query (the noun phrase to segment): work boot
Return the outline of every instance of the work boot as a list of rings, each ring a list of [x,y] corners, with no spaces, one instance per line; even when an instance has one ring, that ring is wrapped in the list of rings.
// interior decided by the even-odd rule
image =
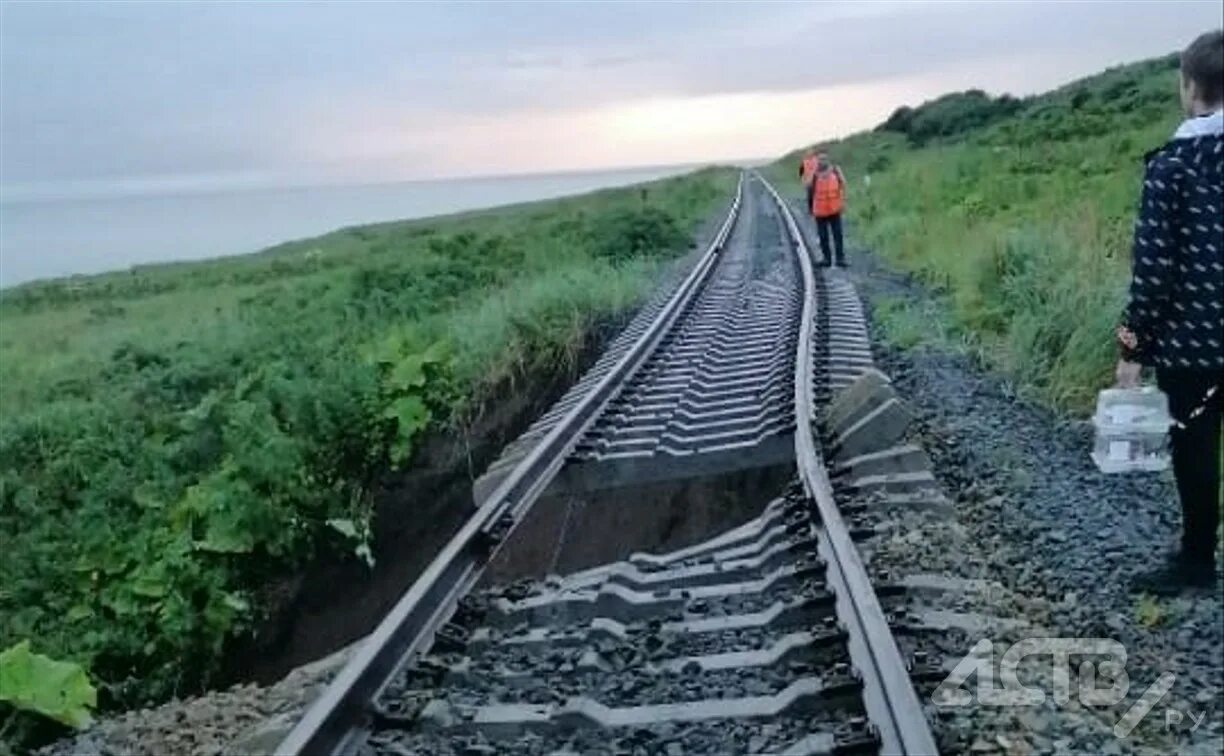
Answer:
[[[1184,552],[1178,552],[1167,559],[1166,564],[1159,568],[1137,575],[1131,582],[1132,591],[1161,596],[1171,596],[1176,595],[1187,589],[1213,588],[1216,579],[1214,562],[1208,560],[1194,559],[1185,556]]]

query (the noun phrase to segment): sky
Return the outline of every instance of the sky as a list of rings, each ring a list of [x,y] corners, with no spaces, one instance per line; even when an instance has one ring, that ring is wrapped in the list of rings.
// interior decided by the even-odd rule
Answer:
[[[1158,0],[1154,2],[941,2],[874,0],[843,2],[612,3],[38,2],[0,1],[0,199],[125,190],[365,182],[724,161],[776,155],[804,144],[874,126],[896,108],[969,86],[1020,95],[1038,92],[1111,65],[1174,51],[1221,22],[1221,0]]]

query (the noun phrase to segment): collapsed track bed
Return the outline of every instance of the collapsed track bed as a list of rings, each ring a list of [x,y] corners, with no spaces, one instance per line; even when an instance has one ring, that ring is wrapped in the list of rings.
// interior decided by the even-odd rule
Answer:
[[[889,428],[897,404],[872,383],[827,420],[829,397],[870,365],[861,310],[844,282],[818,276],[793,215],[760,177],[745,174],[724,227],[686,279],[648,309],[650,321],[632,325],[626,336],[484,482],[483,504],[281,744],[280,753],[424,754],[429,753],[786,753],[933,753],[936,749],[900,645],[889,629],[889,616],[904,609],[904,593],[890,590],[878,597],[854,541],[871,535],[871,528],[843,518],[838,503],[853,498],[865,474],[852,461],[880,450],[868,438],[884,418],[883,446],[898,441]],[[759,442],[759,429],[791,434],[795,480],[766,503],[753,520],[676,551],[634,555],[565,576],[479,588],[485,569],[532,506],[570,463],[633,455],[645,447],[691,457]],[[669,413],[696,400],[734,410],[685,441],[693,425]],[[751,360],[731,359],[710,340],[743,337]],[[834,464],[852,483],[835,491],[825,464]]]
[[[871,746],[871,739],[844,726],[862,720],[861,683],[852,676],[845,631],[837,625],[812,538],[795,531],[809,517],[797,486],[786,500],[777,500],[743,530],[744,542],[701,544],[702,556],[645,574],[657,588],[626,589],[633,562],[609,565],[604,575],[486,591],[468,605],[473,625],[461,652],[445,654],[401,672],[377,700],[379,714],[360,753],[464,753],[490,742],[506,753],[625,752],[645,745],[650,752],[724,752],[737,749],[822,753],[830,746],[850,747],[856,738]],[[758,583],[766,596],[786,583],[796,590],[779,592],[766,610],[716,614],[707,611],[709,595]],[[724,574],[734,582],[711,583],[710,577]]]

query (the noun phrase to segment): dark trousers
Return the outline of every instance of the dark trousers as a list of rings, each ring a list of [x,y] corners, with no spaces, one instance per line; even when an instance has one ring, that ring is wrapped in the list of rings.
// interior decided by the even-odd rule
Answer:
[[[1174,426],[1170,431],[1173,467],[1183,514],[1182,555],[1190,563],[1213,564],[1216,545],[1221,503],[1220,474],[1221,433],[1224,375],[1215,371],[1157,368],[1158,387],[1168,395],[1171,416],[1185,427]],[[1195,409],[1204,406],[1204,399],[1213,386],[1218,387],[1198,416],[1189,417]]]
[[[806,185],[805,189],[806,199],[806,213],[810,214],[812,210],[814,194],[814,182]]]
[[[835,259],[838,265],[846,265],[843,250],[843,233],[840,213],[832,216],[816,218],[820,246],[823,258],[822,264],[829,267]],[[829,234],[831,229],[833,237],[834,254],[830,254]]]

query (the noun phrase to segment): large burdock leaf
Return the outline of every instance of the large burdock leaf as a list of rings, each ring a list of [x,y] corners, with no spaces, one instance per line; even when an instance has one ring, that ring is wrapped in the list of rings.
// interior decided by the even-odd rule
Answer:
[[[390,451],[393,463],[399,464],[408,459],[412,451],[412,442],[416,434],[427,426],[431,418],[431,413],[420,397],[414,396],[404,396],[395,400],[383,411],[383,418],[396,420],[396,435]]]
[[[427,360],[424,354],[413,354],[405,357],[393,368],[390,378],[391,385],[400,390],[412,389],[424,386],[426,382],[425,365]]]
[[[248,504],[243,500],[248,490],[241,482],[234,482],[228,474],[218,473],[210,476],[187,489],[179,508],[204,522],[204,538],[193,543],[196,549],[220,553],[249,553],[255,548],[256,536],[251,527]]]
[[[211,514],[208,519],[205,538],[195,544],[201,550],[219,553],[248,553],[254,550],[256,542],[255,536],[242,514],[229,510],[221,510]]]
[[[57,661],[30,651],[29,641],[23,641],[0,653],[0,701],[6,701],[18,708],[38,713],[78,729],[86,727],[91,722],[90,709],[96,706],[96,692],[83,669],[74,663]]]

